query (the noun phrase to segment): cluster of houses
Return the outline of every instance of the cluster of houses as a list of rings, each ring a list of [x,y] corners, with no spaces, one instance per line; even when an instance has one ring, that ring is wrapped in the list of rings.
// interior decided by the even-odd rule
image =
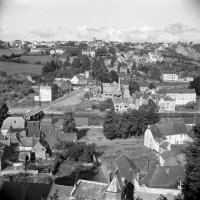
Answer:
[[[22,172],[24,172],[26,163],[31,160],[37,162],[38,160],[42,161],[43,160],[50,159],[51,152],[47,143],[42,139],[41,135],[40,122],[38,121],[25,121],[24,117],[16,116],[12,116],[6,118],[3,122],[1,129],[0,138],[0,143],[2,147],[1,150],[1,156],[0,160],[1,168],[0,166],[1,172],[0,170],[1,175],[6,174],[16,174]],[[34,170],[30,169],[29,172],[35,174],[39,173],[37,169]]]

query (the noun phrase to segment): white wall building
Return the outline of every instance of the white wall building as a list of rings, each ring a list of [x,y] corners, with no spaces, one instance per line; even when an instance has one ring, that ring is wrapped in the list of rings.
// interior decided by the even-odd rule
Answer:
[[[184,105],[190,102],[196,102],[196,93],[194,89],[188,89],[182,88],[184,89],[179,88],[177,89],[169,89],[165,91],[166,93],[166,95],[175,100],[176,105]]]
[[[50,102],[54,100],[54,96],[55,96],[54,92],[51,86],[40,86],[38,90],[38,95],[34,97],[35,102],[36,101],[49,102]]]
[[[164,82],[171,81],[178,81],[178,79],[179,79],[177,74],[169,73],[165,73],[167,74],[163,74],[162,77],[162,78]]]

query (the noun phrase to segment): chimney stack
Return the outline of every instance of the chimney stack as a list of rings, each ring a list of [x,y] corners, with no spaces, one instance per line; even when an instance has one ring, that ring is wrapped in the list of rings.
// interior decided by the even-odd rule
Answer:
[[[110,183],[112,179],[112,171],[110,170],[108,170],[108,182]]]

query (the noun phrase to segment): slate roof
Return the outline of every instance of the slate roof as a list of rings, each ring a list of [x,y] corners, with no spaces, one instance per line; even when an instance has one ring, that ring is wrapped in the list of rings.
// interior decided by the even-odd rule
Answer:
[[[1,129],[2,130],[6,130],[10,129],[11,126],[13,129],[24,129],[25,127],[25,119],[22,117],[7,117],[3,122]]]
[[[186,134],[187,132],[187,128],[184,122],[180,121],[161,121],[161,123],[155,125],[151,125],[150,128],[151,131],[155,139],[156,138],[161,138],[165,139],[166,136],[182,134]]]
[[[119,156],[119,157],[115,159],[116,166],[120,173],[122,177],[126,179],[127,181],[132,182],[134,177],[139,173],[139,169],[136,166],[133,161],[129,159],[126,155],[123,155]]]
[[[177,189],[180,180],[183,181],[184,181],[184,173],[183,168],[179,165],[175,165],[177,166],[166,166],[168,167],[163,166],[159,166],[150,170],[148,174],[140,181],[140,184],[144,184],[149,187],[158,188],[166,188]]]
[[[80,198],[81,199],[88,199],[101,200],[104,193],[105,192],[108,185],[109,184],[97,182],[92,181],[80,180],[79,180],[77,184],[76,189],[73,191],[72,192],[71,196],[75,198],[76,199]]]

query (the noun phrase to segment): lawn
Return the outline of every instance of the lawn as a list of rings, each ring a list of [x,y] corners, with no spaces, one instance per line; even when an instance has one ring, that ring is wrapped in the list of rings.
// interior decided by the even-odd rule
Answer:
[[[40,62],[42,63],[40,64],[46,64],[46,63],[51,61],[52,59],[52,57],[48,55],[40,55],[42,56],[37,55],[33,56],[35,55],[24,55],[19,58],[22,60],[24,60],[32,64],[34,64],[39,61]]]
[[[10,62],[6,62],[0,61],[0,71],[3,71],[7,72],[8,75],[11,75],[19,73],[25,73],[38,75],[42,73],[41,72],[43,67],[43,65],[28,64],[14,63]]]

